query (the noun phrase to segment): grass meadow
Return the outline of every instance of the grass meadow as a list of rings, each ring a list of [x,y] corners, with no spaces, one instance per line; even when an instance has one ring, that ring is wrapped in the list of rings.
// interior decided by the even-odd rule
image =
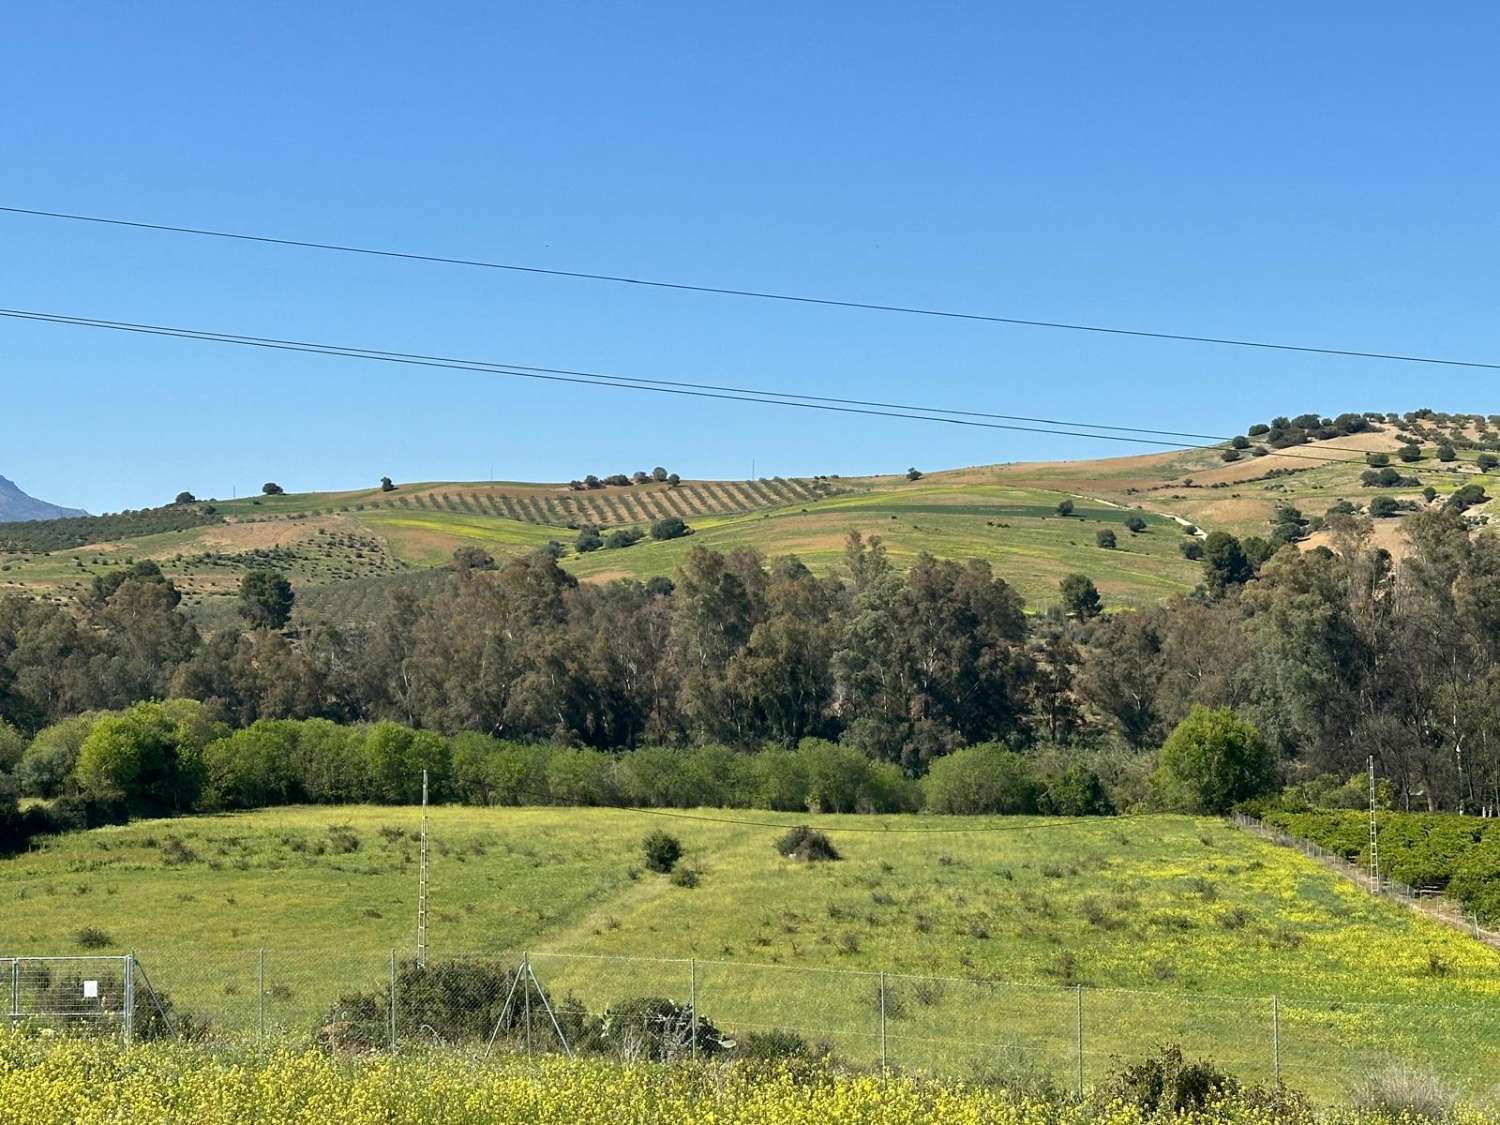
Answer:
[[[1100,1076],[1117,1060],[1172,1040],[1249,1078],[1270,1079],[1279,1035],[1283,1076],[1303,1089],[1336,1096],[1348,1072],[1395,1057],[1414,1057],[1471,1086],[1500,1070],[1500,954],[1395,904],[1373,899],[1307,859],[1214,821],[1160,815],[1083,821],[820,816],[804,818],[830,834],[845,858],[820,865],[784,860],[773,851],[776,828],[595,809],[485,809],[433,809],[431,957],[529,954],[546,987],[598,1011],[620,998],[653,994],[697,999],[704,1014],[732,1032],[792,1026],[853,1063],[872,1064],[880,1055],[880,971],[886,972],[886,1058],[903,1069],[961,1075],[1028,1066],[1074,1080],[1081,1008],[1085,1074]],[[141,823],[57,837],[4,866],[13,908],[0,916],[0,953],[137,952],[156,986],[230,1031],[269,1028],[307,1035],[340,994],[382,986],[393,952],[408,957],[414,943],[418,815],[408,807],[314,807]],[[643,869],[639,840],[656,826],[678,835],[698,885],[687,888]]]

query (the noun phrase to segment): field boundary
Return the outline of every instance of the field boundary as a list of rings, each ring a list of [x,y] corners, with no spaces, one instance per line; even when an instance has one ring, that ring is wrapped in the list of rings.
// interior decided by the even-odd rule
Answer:
[[[1500,932],[1481,926],[1476,915],[1467,912],[1458,904],[1441,894],[1425,894],[1406,884],[1377,873],[1374,877],[1362,867],[1312,841],[1286,832],[1250,815],[1235,812],[1228,819],[1231,825],[1282,846],[1298,850],[1375,896],[1386,898],[1462,932],[1491,947],[1500,950]]]

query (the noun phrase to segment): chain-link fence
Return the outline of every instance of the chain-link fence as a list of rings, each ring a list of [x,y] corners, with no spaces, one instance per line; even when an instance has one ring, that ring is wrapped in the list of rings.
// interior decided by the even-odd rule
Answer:
[[[334,1048],[381,1049],[419,1044],[464,1046],[492,1051],[573,1052],[671,1060],[729,1053],[768,1057],[796,1048],[827,1055],[848,1066],[987,1081],[1048,1081],[1065,1091],[1091,1087],[1120,1065],[1170,1043],[1250,1083],[1284,1082],[1317,1097],[1338,1099],[1357,1077],[1399,1062],[1428,1071],[1471,1095],[1486,1094],[1500,1078],[1500,1009],[1486,1004],[1439,1006],[1128,990],[747,963],[521,951],[432,957],[424,967],[402,952],[282,948],[171,957],[141,954],[169,1008],[226,1035],[312,1037]]]
[[[5,989],[7,1019],[11,1028],[80,1034],[118,1036],[126,1045],[138,1038],[153,1038],[174,1030],[171,1017],[135,955],[118,956],[0,957],[0,988]]]
[[[1394,879],[1378,870],[1374,871],[1312,841],[1288,833],[1253,816],[1236,813],[1229,818],[1234,825],[1283,846],[1295,849],[1335,870],[1370,893],[1393,899],[1465,932],[1493,947],[1500,948],[1500,932],[1484,927],[1476,914],[1465,910],[1461,904],[1436,892],[1423,890]]]

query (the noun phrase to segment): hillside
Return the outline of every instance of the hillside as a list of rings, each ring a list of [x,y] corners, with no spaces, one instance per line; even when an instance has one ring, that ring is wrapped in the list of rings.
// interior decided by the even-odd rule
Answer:
[[[683,994],[690,957],[699,959],[698,997],[707,1016],[738,1030],[777,1023],[801,1029],[853,1061],[871,1061],[876,969],[911,975],[892,978],[890,1046],[899,1066],[962,1073],[1022,1053],[1070,1078],[1078,984],[1084,986],[1090,1067],[1168,1039],[1261,1081],[1269,1078],[1270,995],[1279,994],[1284,1071],[1297,1088],[1339,1092],[1337,1070],[1375,1051],[1421,1054],[1458,1082],[1475,1079],[1496,1061],[1495,1001],[1500,954],[1414,912],[1368,895],[1306,858],[1211,820],[1157,816],[1054,822],[1027,832],[1024,818],[810,817],[844,853],[838,863],[804,864],[778,858],[768,826],[647,817],[627,810],[434,808],[431,955],[528,951],[548,985],[596,1010],[625,996]],[[138,950],[155,985],[223,1026],[254,1028],[259,951],[264,949],[268,1025],[306,1031],[338,996],[385,981],[392,947],[409,951],[414,934],[416,809],[368,807],[298,808],[137,824],[55,837],[7,865],[7,884],[25,907],[0,918],[0,948],[23,954],[67,953],[87,926],[105,951]],[[680,837],[699,885],[685,888],[641,869],[640,837],[661,825]],[[684,960],[619,962],[617,956]]]
[[[926,551],[941,557],[985,559],[1023,594],[1033,611],[1056,601],[1059,578],[1076,571],[1090,576],[1111,607],[1142,606],[1194,588],[1201,572],[1182,550],[1189,528],[1270,537],[1276,525],[1309,547],[1329,542],[1321,524],[1333,509],[1372,514],[1377,543],[1399,554],[1405,545],[1400,523],[1413,512],[1448,504],[1460,489],[1480,487],[1467,501],[1467,517],[1476,527],[1488,521],[1488,488],[1500,479],[1491,463],[1500,441],[1484,417],[1408,414],[1271,419],[1229,445],[1093,460],[1013,463],[892,476],[777,478],[743,481],[607,478],[556,484],[515,482],[399,482],[393,488],[277,495],[176,505],[110,516],[10,525],[0,535],[0,587],[66,599],[86,590],[92,577],[143,559],[155,559],[185,593],[187,606],[208,619],[226,612],[243,573],[264,566],[284,571],[303,595],[303,612],[358,616],[372,591],[443,565],[458,547],[477,547],[499,559],[556,543],[564,566],[585,580],[669,575],[692,545],[797,555],[817,573],[837,569],[849,531],[880,538],[899,567]],[[641,532],[632,545],[578,550],[579,530]],[[661,542],[645,534],[655,520],[683,519],[693,534]],[[1116,548],[1102,549],[1095,538],[1104,528],[1116,533]],[[1137,533],[1123,527],[1131,514],[1145,522]],[[1071,516],[1058,515],[1063,501],[1074,505]],[[1362,479],[1384,471],[1381,485]]]
[[[71,509],[36,499],[23,491],[10,479],[0,475],[0,523],[52,520],[88,515],[80,509]]]

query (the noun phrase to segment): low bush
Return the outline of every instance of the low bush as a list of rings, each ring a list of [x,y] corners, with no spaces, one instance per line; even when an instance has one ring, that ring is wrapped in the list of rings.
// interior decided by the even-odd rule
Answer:
[[[842,858],[828,836],[822,832],[803,826],[798,826],[785,833],[776,843],[775,848],[783,857],[797,859],[809,862],[836,861]]]
[[[1134,1106],[1147,1118],[1200,1113],[1237,1092],[1239,1087],[1235,1079],[1206,1062],[1186,1060],[1180,1047],[1170,1044],[1140,1061],[1124,1066],[1104,1082],[1096,1095],[1103,1104],[1122,1103]]]
[[[674,837],[662,831],[653,831],[644,838],[642,845],[645,865],[649,870],[661,874],[667,874],[672,872],[683,852],[680,842]]]

